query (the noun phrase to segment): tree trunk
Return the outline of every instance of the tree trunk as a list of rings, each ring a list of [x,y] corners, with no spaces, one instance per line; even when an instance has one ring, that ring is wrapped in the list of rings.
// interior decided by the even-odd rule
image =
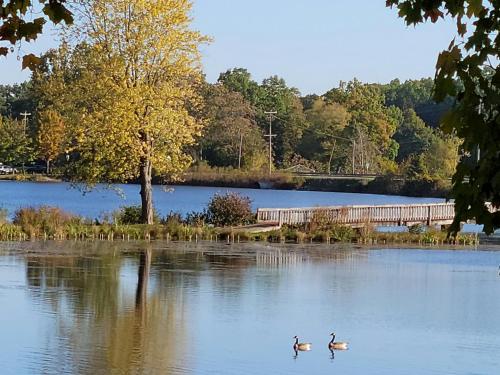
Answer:
[[[46,160],[46,174],[49,175],[50,173],[50,160]]]
[[[151,161],[147,158],[142,158],[141,162],[140,173],[141,193],[142,211],[142,222],[145,224],[153,224],[153,213],[152,190],[152,166]]]

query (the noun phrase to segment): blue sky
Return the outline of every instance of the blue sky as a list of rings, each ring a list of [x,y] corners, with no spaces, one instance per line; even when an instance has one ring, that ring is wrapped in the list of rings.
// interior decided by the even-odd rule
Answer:
[[[212,37],[214,41],[211,45],[203,47],[203,65],[208,81],[215,81],[220,73],[233,67],[246,67],[258,82],[274,73],[284,78],[290,86],[297,87],[303,94],[314,93],[322,94],[343,80],[347,81],[355,77],[365,82],[387,82],[396,77],[402,80],[433,76],[437,54],[448,46],[454,35],[454,26],[452,21],[408,27],[397,16],[397,10],[386,8],[383,0],[200,0],[195,0],[193,15],[195,28]],[[8,84],[25,80],[29,77],[29,72],[21,72],[20,65],[15,56],[0,59],[0,84]],[[22,47],[24,52],[41,52],[57,44],[55,33],[49,32],[38,40],[35,45]]]

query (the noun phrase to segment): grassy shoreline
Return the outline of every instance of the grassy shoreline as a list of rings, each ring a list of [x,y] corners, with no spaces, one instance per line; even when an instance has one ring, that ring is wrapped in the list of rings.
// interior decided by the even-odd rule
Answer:
[[[19,225],[8,223],[0,224],[0,241],[38,241],[42,240],[113,241],[157,240],[193,242],[204,241],[232,243],[249,242],[292,243],[301,244],[312,243],[335,244],[333,243],[375,245],[399,244],[440,246],[445,245],[467,245],[474,246],[479,244],[479,237],[475,234],[459,234],[455,239],[447,237],[445,232],[434,230],[418,233],[401,232],[393,233],[370,231],[355,231],[348,227],[338,226],[331,230],[304,231],[299,228],[284,227],[270,232],[262,232],[252,233],[244,231],[244,228],[217,228],[209,226],[192,226],[183,224],[127,225],[103,224],[87,224],[74,222],[55,228],[47,228],[25,225]]]

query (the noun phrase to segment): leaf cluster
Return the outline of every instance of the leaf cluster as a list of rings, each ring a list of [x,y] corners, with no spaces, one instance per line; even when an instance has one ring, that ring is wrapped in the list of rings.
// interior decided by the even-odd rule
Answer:
[[[73,24],[73,15],[67,6],[67,0],[41,0],[37,1],[42,5],[41,11],[44,16],[30,19],[28,15],[36,5],[36,2],[32,0],[8,0],[0,2],[0,42],[5,42],[11,45],[11,47],[0,46],[0,56],[5,56],[10,52],[14,51],[13,46],[24,40],[28,42],[36,39],[42,32],[47,19],[56,25],[62,22],[68,25]],[[38,57],[33,54],[24,55],[22,64],[23,68],[27,68],[34,69],[41,61]]]
[[[451,230],[457,233],[461,222],[474,219],[478,223],[484,225],[484,229],[488,234],[500,227],[500,211],[490,210],[485,203],[490,201],[494,208],[500,208],[500,66],[496,63],[500,58],[500,2],[493,0],[486,1],[480,0],[387,0],[387,6],[397,6],[400,15],[409,24],[417,24],[429,19],[433,22],[446,16],[454,18],[457,23],[457,33],[461,42],[453,40],[447,49],[440,54],[437,60],[434,96],[437,101],[444,100],[447,96],[456,97],[456,105],[447,115],[443,122],[443,129],[464,139],[463,146],[464,155],[475,158],[472,162],[466,157],[462,158],[453,179],[453,193],[456,203],[456,217]],[[461,88],[454,84],[457,79],[461,82]]]

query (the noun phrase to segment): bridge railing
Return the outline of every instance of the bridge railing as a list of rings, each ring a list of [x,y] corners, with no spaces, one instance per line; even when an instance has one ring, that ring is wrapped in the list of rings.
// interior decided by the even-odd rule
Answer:
[[[258,222],[275,222],[275,223],[292,225],[309,223],[314,220],[317,221],[350,225],[356,225],[370,223],[382,225],[404,225],[418,223],[423,223],[429,225],[436,223],[447,223],[452,221],[455,213],[453,203],[437,203],[435,204],[388,205],[366,206],[341,206],[325,207],[303,208],[264,208],[258,209],[257,214]]]

